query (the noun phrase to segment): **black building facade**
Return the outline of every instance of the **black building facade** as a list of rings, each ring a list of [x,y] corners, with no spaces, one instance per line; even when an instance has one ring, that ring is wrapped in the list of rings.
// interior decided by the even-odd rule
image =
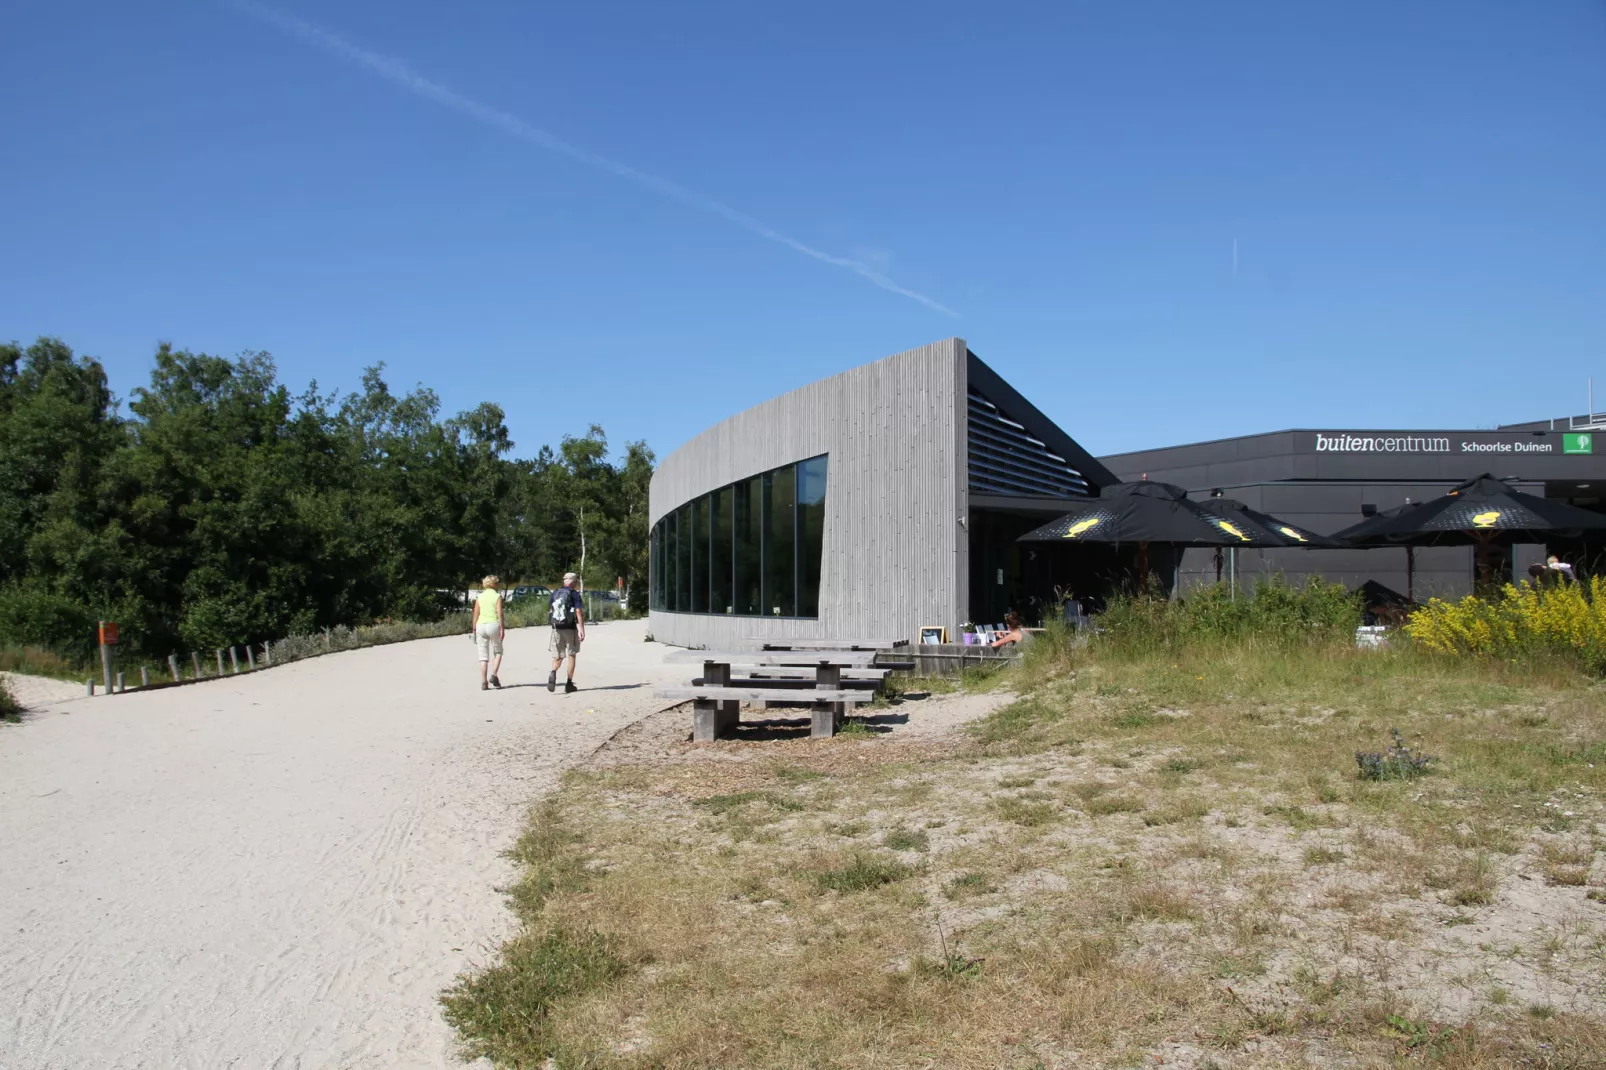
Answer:
[[[1379,511],[1441,495],[1456,484],[1485,473],[1514,481],[1519,490],[1606,512],[1606,438],[1596,447],[1596,432],[1606,433],[1606,421],[1568,419],[1505,426],[1491,431],[1292,430],[1107,456],[1100,461],[1122,480],[1152,479],[1178,484],[1200,498],[1216,492],[1327,535]],[[1408,589],[1406,554],[1402,548],[1359,550],[1239,550],[1234,563],[1241,586],[1253,583],[1256,576],[1280,573],[1296,583],[1313,574],[1354,587],[1372,579],[1403,593]],[[1474,562],[1470,547],[1418,548],[1413,580],[1415,597],[1459,597],[1472,589]],[[1600,542],[1575,539],[1544,546],[1518,546],[1498,562],[1507,575],[1520,574],[1551,551],[1589,572],[1599,571]],[[1217,556],[1213,550],[1189,550],[1183,556],[1179,578],[1184,588],[1217,579]]]

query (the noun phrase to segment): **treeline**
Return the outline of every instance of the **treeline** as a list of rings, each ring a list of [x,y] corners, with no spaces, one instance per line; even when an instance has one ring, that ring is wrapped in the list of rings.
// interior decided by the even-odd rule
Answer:
[[[438,397],[425,387],[397,396],[376,367],[365,371],[360,392],[321,394],[315,383],[297,396],[278,381],[271,357],[258,352],[232,360],[160,347],[147,386],[134,390],[123,413],[101,365],[51,338],[28,346],[0,345],[0,646],[36,645],[79,657],[90,653],[97,619],[119,621],[124,642],[150,654],[212,648],[385,619],[434,619],[485,572],[546,583],[580,566],[584,539],[587,581],[611,587],[622,576],[638,605],[646,604],[647,495],[654,457],[644,443],[630,443],[621,463],[612,463],[602,428],[515,460],[502,408],[490,402],[442,420]]]

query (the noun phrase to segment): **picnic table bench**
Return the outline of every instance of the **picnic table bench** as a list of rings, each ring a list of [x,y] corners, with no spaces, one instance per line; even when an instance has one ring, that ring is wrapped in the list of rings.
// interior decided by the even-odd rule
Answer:
[[[690,685],[659,688],[658,697],[694,702],[693,741],[710,741],[729,734],[739,720],[740,703],[809,703],[811,707],[811,737],[822,738],[834,735],[848,709],[873,700],[876,689],[852,686],[877,672],[874,651],[850,652],[678,651],[666,656],[669,662],[703,662],[703,675]],[[761,678],[733,679],[732,666],[750,668],[812,670],[812,688],[808,672],[797,672],[767,680]],[[844,687],[843,672],[852,674]]]

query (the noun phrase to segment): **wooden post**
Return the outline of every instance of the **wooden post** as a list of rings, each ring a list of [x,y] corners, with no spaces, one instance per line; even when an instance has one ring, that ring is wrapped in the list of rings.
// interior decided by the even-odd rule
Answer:
[[[264,641],[264,658],[266,667],[271,667],[272,663],[271,650],[271,640]]]
[[[110,694],[113,688],[113,676],[111,664],[111,644],[116,641],[116,625],[111,625],[108,631],[108,622],[100,621],[98,630],[100,658],[102,665],[102,674],[106,692]]]
[[[254,671],[255,667],[253,649],[251,645],[247,644],[245,648],[248,664],[248,671]]]
[[[116,689],[118,693],[124,693],[126,690],[124,673],[119,671],[116,675]]]
[[[198,680],[202,678],[202,668],[198,651],[192,651],[192,661],[194,672],[194,678]]]
[[[217,677],[224,676],[223,650],[220,648],[216,650]]]
[[[327,653],[331,648],[331,643],[330,632],[328,628],[324,628],[325,647]]]
[[[95,682],[93,677],[89,677],[86,681],[88,697],[93,697],[95,693]]]
[[[693,742],[709,742],[729,735],[739,720],[739,702],[731,700],[696,699],[694,705]],[[729,685],[730,664],[710,661],[704,663],[703,681],[706,687],[723,687]]]
[[[176,654],[170,654],[168,658],[168,663],[173,680],[177,684],[181,679],[177,661]]]
[[[810,738],[828,738],[834,735],[840,725],[845,705],[839,702],[815,702],[812,708]],[[820,664],[816,671],[816,690],[840,690],[841,669],[837,665]]]
[[[237,674],[239,670],[237,647],[231,646],[228,650],[232,673]]]
[[[146,666],[142,665],[140,668],[141,682],[141,688],[145,688],[149,686],[148,670]]]

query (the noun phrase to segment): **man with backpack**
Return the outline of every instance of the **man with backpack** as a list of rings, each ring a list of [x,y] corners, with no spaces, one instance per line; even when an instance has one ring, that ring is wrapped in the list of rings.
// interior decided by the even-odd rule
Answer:
[[[564,658],[568,657],[568,671],[565,694],[578,691],[573,680],[577,655],[585,637],[585,627],[582,597],[575,587],[578,580],[577,574],[565,573],[562,587],[552,594],[549,606],[549,621],[551,628],[550,648],[554,656],[547,686],[549,692],[555,691],[557,672]]]

